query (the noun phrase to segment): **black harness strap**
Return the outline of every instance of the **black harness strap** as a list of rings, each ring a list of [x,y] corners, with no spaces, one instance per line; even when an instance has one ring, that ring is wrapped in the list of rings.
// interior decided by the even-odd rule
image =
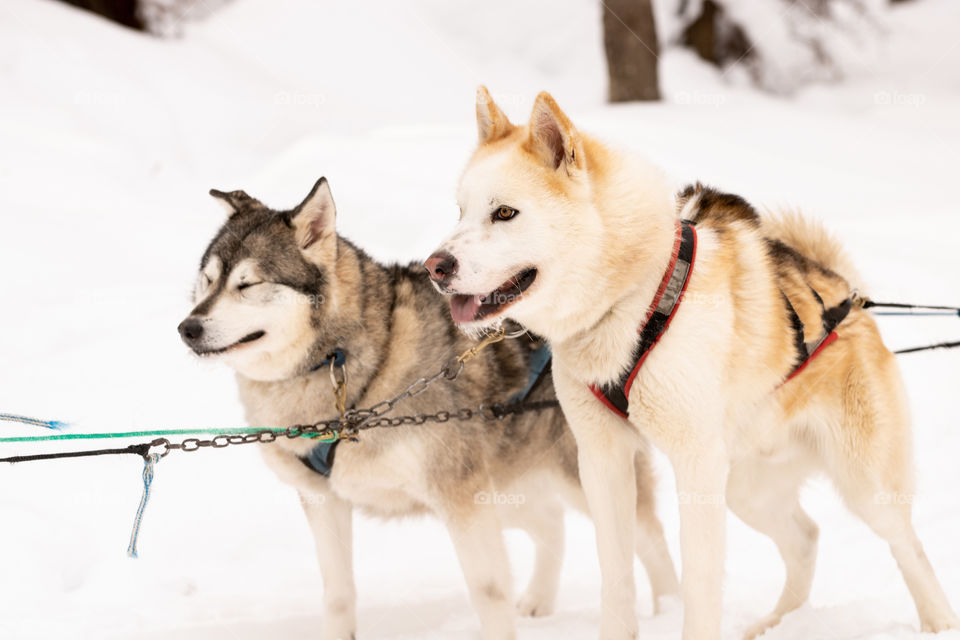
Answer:
[[[809,355],[806,348],[804,332],[804,325],[792,304],[786,296],[781,290],[782,298],[787,309],[794,335],[794,344],[797,355],[797,359],[793,371],[809,358]]]
[[[594,384],[590,387],[595,396],[610,409],[622,417],[628,417],[629,413],[628,395],[634,379],[646,358],[667,329],[678,308],[686,289],[695,259],[697,238],[693,223],[683,220],[678,222],[678,231],[670,264],[665,273],[658,291],[651,304],[651,310],[647,319],[638,331],[639,337],[634,348],[632,359],[634,366],[623,374],[617,382],[602,387]]]
[[[804,326],[794,308],[785,295],[783,297],[789,313],[795,336],[795,343],[798,356],[795,366],[779,386],[781,386],[797,375],[808,365],[811,360],[821,353],[823,349],[836,340],[838,336],[835,329],[848,315],[852,307],[853,299],[849,297],[835,307],[825,308],[819,295],[815,294],[821,305],[824,309],[821,316],[821,320],[823,331],[822,337],[810,346],[804,340]]]
[[[106,449],[73,451],[27,455],[0,458],[0,462],[15,463],[22,462],[68,458],[85,457],[105,455],[132,454],[147,458],[152,445],[148,443],[136,444],[121,448],[114,448]]]

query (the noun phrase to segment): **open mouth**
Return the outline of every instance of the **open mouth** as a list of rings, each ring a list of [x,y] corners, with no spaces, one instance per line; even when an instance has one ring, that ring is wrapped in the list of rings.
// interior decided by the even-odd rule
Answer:
[[[451,314],[454,321],[458,323],[465,323],[478,321],[500,312],[522,297],[523,293],[534,283],[538,273],[536,268],[527,268],[512,277],[494,291],[487,294],[454,294],[450,301]]]
[[[195,351],[198,355],[205,356],[219,355],[253,342],[261,338],[265,335],[264,331],[260,330],[247,335],[231,345],[222,348],[207,350],[195,349]]]

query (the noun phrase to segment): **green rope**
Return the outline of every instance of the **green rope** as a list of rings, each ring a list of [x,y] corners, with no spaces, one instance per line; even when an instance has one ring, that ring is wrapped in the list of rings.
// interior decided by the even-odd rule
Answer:
[[[287,429],[277,428],[247,427],[239,427],[237,428],[225,428],[154,430],[123,432],[97,433],[74,433],[38,436],[8,437],[0,438],[0,443],[34,442],[68,440],[104,439],[111,438],[127,438],[149,436],[170,436],[194,434],[220,434],[225,435],[258,433],[264,431],[272,431],[276,433],[282,433]],[[301,434],[301,437],[317,438],[318,434],[313,433]]]

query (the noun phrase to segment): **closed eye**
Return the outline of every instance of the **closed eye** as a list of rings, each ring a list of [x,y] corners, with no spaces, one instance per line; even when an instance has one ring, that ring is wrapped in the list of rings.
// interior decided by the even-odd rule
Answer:
[[[263,284],[263,282],[256,282],[252,283],[241,283],[237,285],[237,291],[242,291],[251,287]]]

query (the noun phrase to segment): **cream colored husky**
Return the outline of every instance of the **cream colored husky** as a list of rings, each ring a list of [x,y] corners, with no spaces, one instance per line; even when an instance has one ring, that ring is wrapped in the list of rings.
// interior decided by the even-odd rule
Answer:
[[[694,224],[695,253],[680,303],[628,388],[629,418],[610,410],[591,389],[611,389],[636,363],[638,332],[673,285],[670,278],[680,241],[677,199],[659,170],[642,161],[615,151],[577,130],[546,92],[537,97],[528,126],[513,126],[481,87],[476,105],[480,141],[459,184],[460,223],[426,265],[439,289],[451,295],[451,313],[463,329],[478,331],[510,317],[548,340],[554,350],[556,390],[578,443],[581,479],[596,524],[604,590],[600,636],[605,640],[635,638],[637,631],[632,553],[635,534],[633,456],[647,438],[664,451],[674,466],[680,498],[684,639],[720,638],[726,507],[775,541],[786,565],[786,584],[773,612],[750,629],[747,636],[757,636],[807,600],[814,571],[818,528],[798,504],[798,490],[808,475],[821,470],[832,479],[849,507],[888,543],[916,604],[923,631],[938,631],[960,627],[911,524],[911,455],[909,417],[900,374],[870,315],[850,302],[856,277],[837,244],[817,226],[794,215],[763,221],[743,199],[696,185],[680,194],[679,217]],[[831,316],[842,319],[832,337]]]

